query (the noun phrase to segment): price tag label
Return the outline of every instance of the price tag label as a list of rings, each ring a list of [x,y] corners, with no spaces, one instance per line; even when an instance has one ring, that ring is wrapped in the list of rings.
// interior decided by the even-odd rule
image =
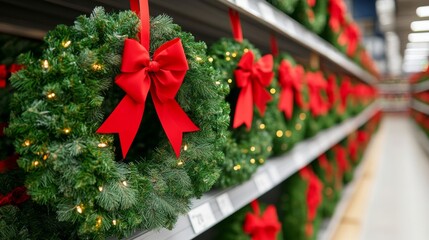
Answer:
[[[271,166],[268,170],[272,180],[274,181],[272,182],[278,183],[276,182],[280,182],[280,176],[278,171],[277,168],[276,168],[273,166]]]
[[[261,193],[263,193],[267,191],[271,188],[273,184],[270,179],[267,173],[262,173],[260,174],[255,176],[254,180],[258,190]]]
[[[226,193],[223,194],[216,198],[217,203],[221,211],[224,216],[228,216],[234,212],[234,209],[231,202],[228,194]]]
[[[202,232],[216,223],[216,221],[212,210],[209,203],[207,202],[195,208],[188,212],[188,215],[192,226],[195,233],[197,233],[197,234]]]

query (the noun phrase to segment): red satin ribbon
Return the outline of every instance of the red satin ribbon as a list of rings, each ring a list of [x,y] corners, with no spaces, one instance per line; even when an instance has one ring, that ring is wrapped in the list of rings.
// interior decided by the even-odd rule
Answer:
[[[346,152],[344,148],[340,146],[336,146],[335,148],[336,154],[336,158],[337,164],[342,173],[344,173],[349,170],[350,167],[349,164],[348,160],[346,158]]]
[[[232,29],[233,37],[236,41],[241,43],[243,41],[243,37],[241,24],[239,14],[236,10],[230,9],[229,10],[229,14],[231,27]]]
[[[254,55],[252,51],[248,51],[241,58],[237,68],[234,73],[237,86],[241,88],[237,102],[237,104],[234,115],[233,128],[237,128],[244,123],[249,130],[252,124],[253,114],[253,105],[257,105],[256,106],[262,116],[264,115],[266,109],[266,105],[272,98],[266,88],[270,83],[274,74],[272,71],[273,65],[273,57],[269,54],[262,57],[256,62],[254,62]]]
[[[329,25],[331,28],[335,33],[339,32],[341,25],[342,27],[345,23],[346,17],[345,19],[346,13],[347,11],[346,6],[343,0],[331,0],[329,1],[328,10],[330,15],[329,20]]]
[[[253,208],[254,213],[247,213],[245,219],[243,228],[244,232],[250,235],[252,240],[272,240],[277,239],[277,235],[281,229],[281,225],[278,219],[276,208],[272,205],[268,206],[263,214],[261,215],[259,204],[255,199],[251,204],[252,210]]]
[[[103,124],[97,131],[97,133],[118,133],[120,140],[124,159],[125,158],[139,128],[144,112],[146,100],[149,92],[150,92],[159,119],[177,157],[179,158],[182,141],[182,133],[187,132],[199,131],[199,129],[191,120],[176,101],[175,97],[182,83],[188,69],[188,65],[181,41],[177,38],[167,42],[158,48],[150,58],[149,50],[149,25],[148,4],[147,0],[141,0],[137,11],[137,0],[131,1],[132,10],[140,14],[140,18],[142,23],[142,27],[140,43],[132,39],[126,39],[124,45],[121,72],[115,79],[115,83],[125,91],[126,95]]]
[[[299,172],[300,176],[307,182],[306,198],[307,204],[307,221],[311,222],[315,219],[317,212],[317,210],[320,205],[322,201],[322,195],[323,185],[311,169],[309,166],[302,168]]]
[[[0,161],[0,173],[4,173],[10,170],[17,169],[18,167],[17,162],[18,158],[19,158],[17,154],[13,154],[15,155],[9,156],[9,157],[5,159]]]
[[[273,56],[276,57],[279,55],[279,51],[277,39],[274,33],[271,33],[270,38],[271,51]]]
[[[358,44],[360,40],[360,32],[358,26],[354,23],[348,23],[343,32],[339,35],[338,42],[340,45],[347,46],[347,48],[346,52],[348,56],[353,56],[357,50]]]
[[[6,86],[6,80],[8,76],[7,66],[5,64],[1,64],[0,67],[0,88],[5,88]]]
[[[311,113],[312,111],[313,116],[318,116],[326,114],[328,108],[327,104],[323,98],[321,94],[321,91],[325,91],[327,87],[327,84],[321,72],[308,72],[307,71],[306,76],[308,82],[310,97],[310,104],[309,102]]]
[[[17,187],[14,189],[9,193],[5,195],[1,195],[0,193],[0,206],[9,205],[18,205],[26,201],[30,198],[28,194],[27,196],[26,188],[23,186],[19,186],[21,187]]]
[[[12,64],[10,67],[10,73],[14,73],[18,71],[19,71],[24,68],[24,66],[19,64]]]
[[[297,64],[294,68],[289,61],[282,60],[280,64],[278,69],[278,73],[279,83],[281,87],[281,92],[278,107],[280,111],[284,112],[286,118],[291,120],[293,112],[294,99],[300,107],[304,108],[304,101],[301,93],[302,91],[302,83],[304,76],[304,70],[302,66],[298,65]]]

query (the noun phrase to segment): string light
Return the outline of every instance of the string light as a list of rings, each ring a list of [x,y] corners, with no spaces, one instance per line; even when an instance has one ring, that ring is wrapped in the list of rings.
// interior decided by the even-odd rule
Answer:
[[[112,223],[115,227],[117,224],[117,220],[115,218],[113,221],[112,219]]]
[[[25,140],[23,144],[23,146],[28,147],[31,145],[31,141],[29,140]]]
[[[102,65],[96,63],[92,64],[92,66],[93,70],[98,71],[102,69]]]
[[[276,136],[280,138],[281,137],[283,136],[283,131],[281,130],[277,130],[276,132]]]
[[[275,88],[271,88],[270,91],[271,94],[275,94],[276,93],[276,89]]]
[[[208,60],[211,64],[212,63],[214,59],[211,57],[209,57]]]
[[[186,143],[183,148],[184,151],[187,151],[188,149],[188,145]]]
[[[231,56],[234,58],[238,55],[237,54],[236,52],[233,52]]]
[[[285,132],[285,136],[289,138],[290,137],[292,136],[292,132],[290,130],[286,130]]]
[[[103,187],[101,186],[99,186],[98,189],[101,193],[103,191]]]
[[[225,58],[226,61],[230,61],[231,59],[229,56]]]
[[[69,134],[71,131],[71,129],[69,128],[64,128],[63,131],[65,134]]]
[[[102,222],[102,218],[101,217],[97,217],[96,223],[96,227],[99,228],[101,226]]]
[[[244,51],[244,53],[246,53],[250,50],[246,48],[242,51]]]
[[[271,152],[272,150],[272,146],[268,146],[267,149],[268,152]]]
[[[260,158],[259,161],[260,164],[263,164],[265,160],[262,158]]]
[[[265,129],[266,125],[265,127],[265,124],[261,123],[259,126],[260,129]]]
[[[295,125],[295,129],[299,131],[300,129],[301,131],[302,125],[299,123],[298,123]]]
[[[43,160],[47,160],[49,156],[48,154],[44,154],[43,156]]]
[[[253,157],[251,160],[250,158],[250,163],[253,164],[255,164],[256,161]]]
[[[98,146],[100,148],[104,148],[108,146],[106,143],[99,143]]]
[[[216,85],[220,85],[221,84],[220,81],[216,81],[215,83]]]
[[[48,99],[52,99],[55,98],[56,94],[52,92],[50,93],[48,93],[47,96]]]
[[[179,160],[177,164],[179,166],[181,166],[185,163],[181,160]]]
[[[256,147],[252,146],[250,147],[250,151],[254,152],[256,149]]]
[[[80,205],[76,206],[76,211],[80,214],[82,214],[84,209],[83,206],[84,205]]]
[[[236,165],[232,168],[236,171],[237,171],[241,169],[241,165],[239,164]]]
[[[49,68],[49,64],[48,60],[43,60],[42,64],[42,68],[47,69]]]
[[[127,181],[122,181],[122,183],[125,187],[129,185],[128,184]]]
[[[36,160],[37,161],[33,161],[32,163],[33,167],[37,167],[40,163],[40,162]]]
[[[232,83],[232,79],[228,79],[227,81],[230,85]]]
[[[71,41],[69,40],[65,42],[63,40],[62,45],[64,48],[70,47],[69,46],[71,45]]]
[[[228,51],[225,53],[226,56],[230,56],[231,53]]]
[[[299,117],[301,121],[302,120],[305,120],[306,118],[306,114],[304,113],[300,113]]]

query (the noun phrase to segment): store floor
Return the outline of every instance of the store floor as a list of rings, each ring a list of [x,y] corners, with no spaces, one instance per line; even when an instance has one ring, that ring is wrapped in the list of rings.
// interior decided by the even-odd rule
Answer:
[[[363,174],[348,207],[334,236],[334,240],[351,240],[355,239],[370,240],[429,240],[429,157],[418,142],[412,121],[404,114],[385,114],[378,133],[368,149]]]

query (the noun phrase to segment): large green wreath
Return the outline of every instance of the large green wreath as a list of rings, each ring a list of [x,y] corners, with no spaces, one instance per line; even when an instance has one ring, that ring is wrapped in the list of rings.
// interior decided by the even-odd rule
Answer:
[[[15,137],[15,146],[21,157],[18,164],[27,172],[26,184],[32,197],[36,202],[52,206],[57,213],[58,220],[74,224],[80,236],[105,238],[110,235],[122,236],[136,229],[171,228],[179,215],[188,211],[191,197],[198,197],[215,183],[220,173],[219,165],[224,159],[223,148],[227,135],[226,131],[229,121],[229,107],[223,100],[228,89],[215,83],[220,79],[206,56],[206,45],[202,42],[195,42],[192,35],[184,32],[166,16],[159,16],[151,20],[151,52],[167,41],[177,37],[181,38],[190,68],[176,98],[178,102],[192,120],[202,130],[184,135],[181,157],[177,159],[157,120],[152,104],[147,103],[142,125],[145,130],[139,132],[125,162],[120,162],[115,145],[118,145],[113,136],[95,134],[104,116],[110,113],[124,95],[112,81],[119,71],[124,39],[136,37],[140,20],[132,11],[126,11],[115,14],[106,14],[102,8],[96,8],[90,17],[79,17],[73,27],[59,26],[48,34],[45,40],[48,45],[40,61],[27,55],[24,60],[26,69],[13,76],[12,82],[17,91],[13,99],[11,124],[8,130],[9,135]]]
[[[328,0],[299,0],[299,1],[292,16],[306,27],[317,34],[321,33],[324,29],[327,22],[327,14]],[[315,1],[314,6],[310,6],[309,2]]]
[[[243,126],[236,129],[231,129],[227,134],[228,139],[225,148],[225,161],[221,162],[222,174],[219,179],[218,186],[225,187],[240,183],[250,178],[259,165],[263,164],[270,155],[272,151],[272,136],[265,126],[268,124],[265,119],[261,117],[258,111],[254,109],[252,125],[249,131]],[[235,84],[234,71],[237,67],[239,61],[244,53],[250,50],[254,53],[256,60],[260,57],[259,51],[245,39],[241,44],[233,39],[223,39],[209,47],[209,54],[215,68],[221,72],[221,76],[219,79],[219,85],[229,85],[230,91],[226,99],[231,105],[231,120],[233,115],[233,111],[238,97],[239,89]]]

